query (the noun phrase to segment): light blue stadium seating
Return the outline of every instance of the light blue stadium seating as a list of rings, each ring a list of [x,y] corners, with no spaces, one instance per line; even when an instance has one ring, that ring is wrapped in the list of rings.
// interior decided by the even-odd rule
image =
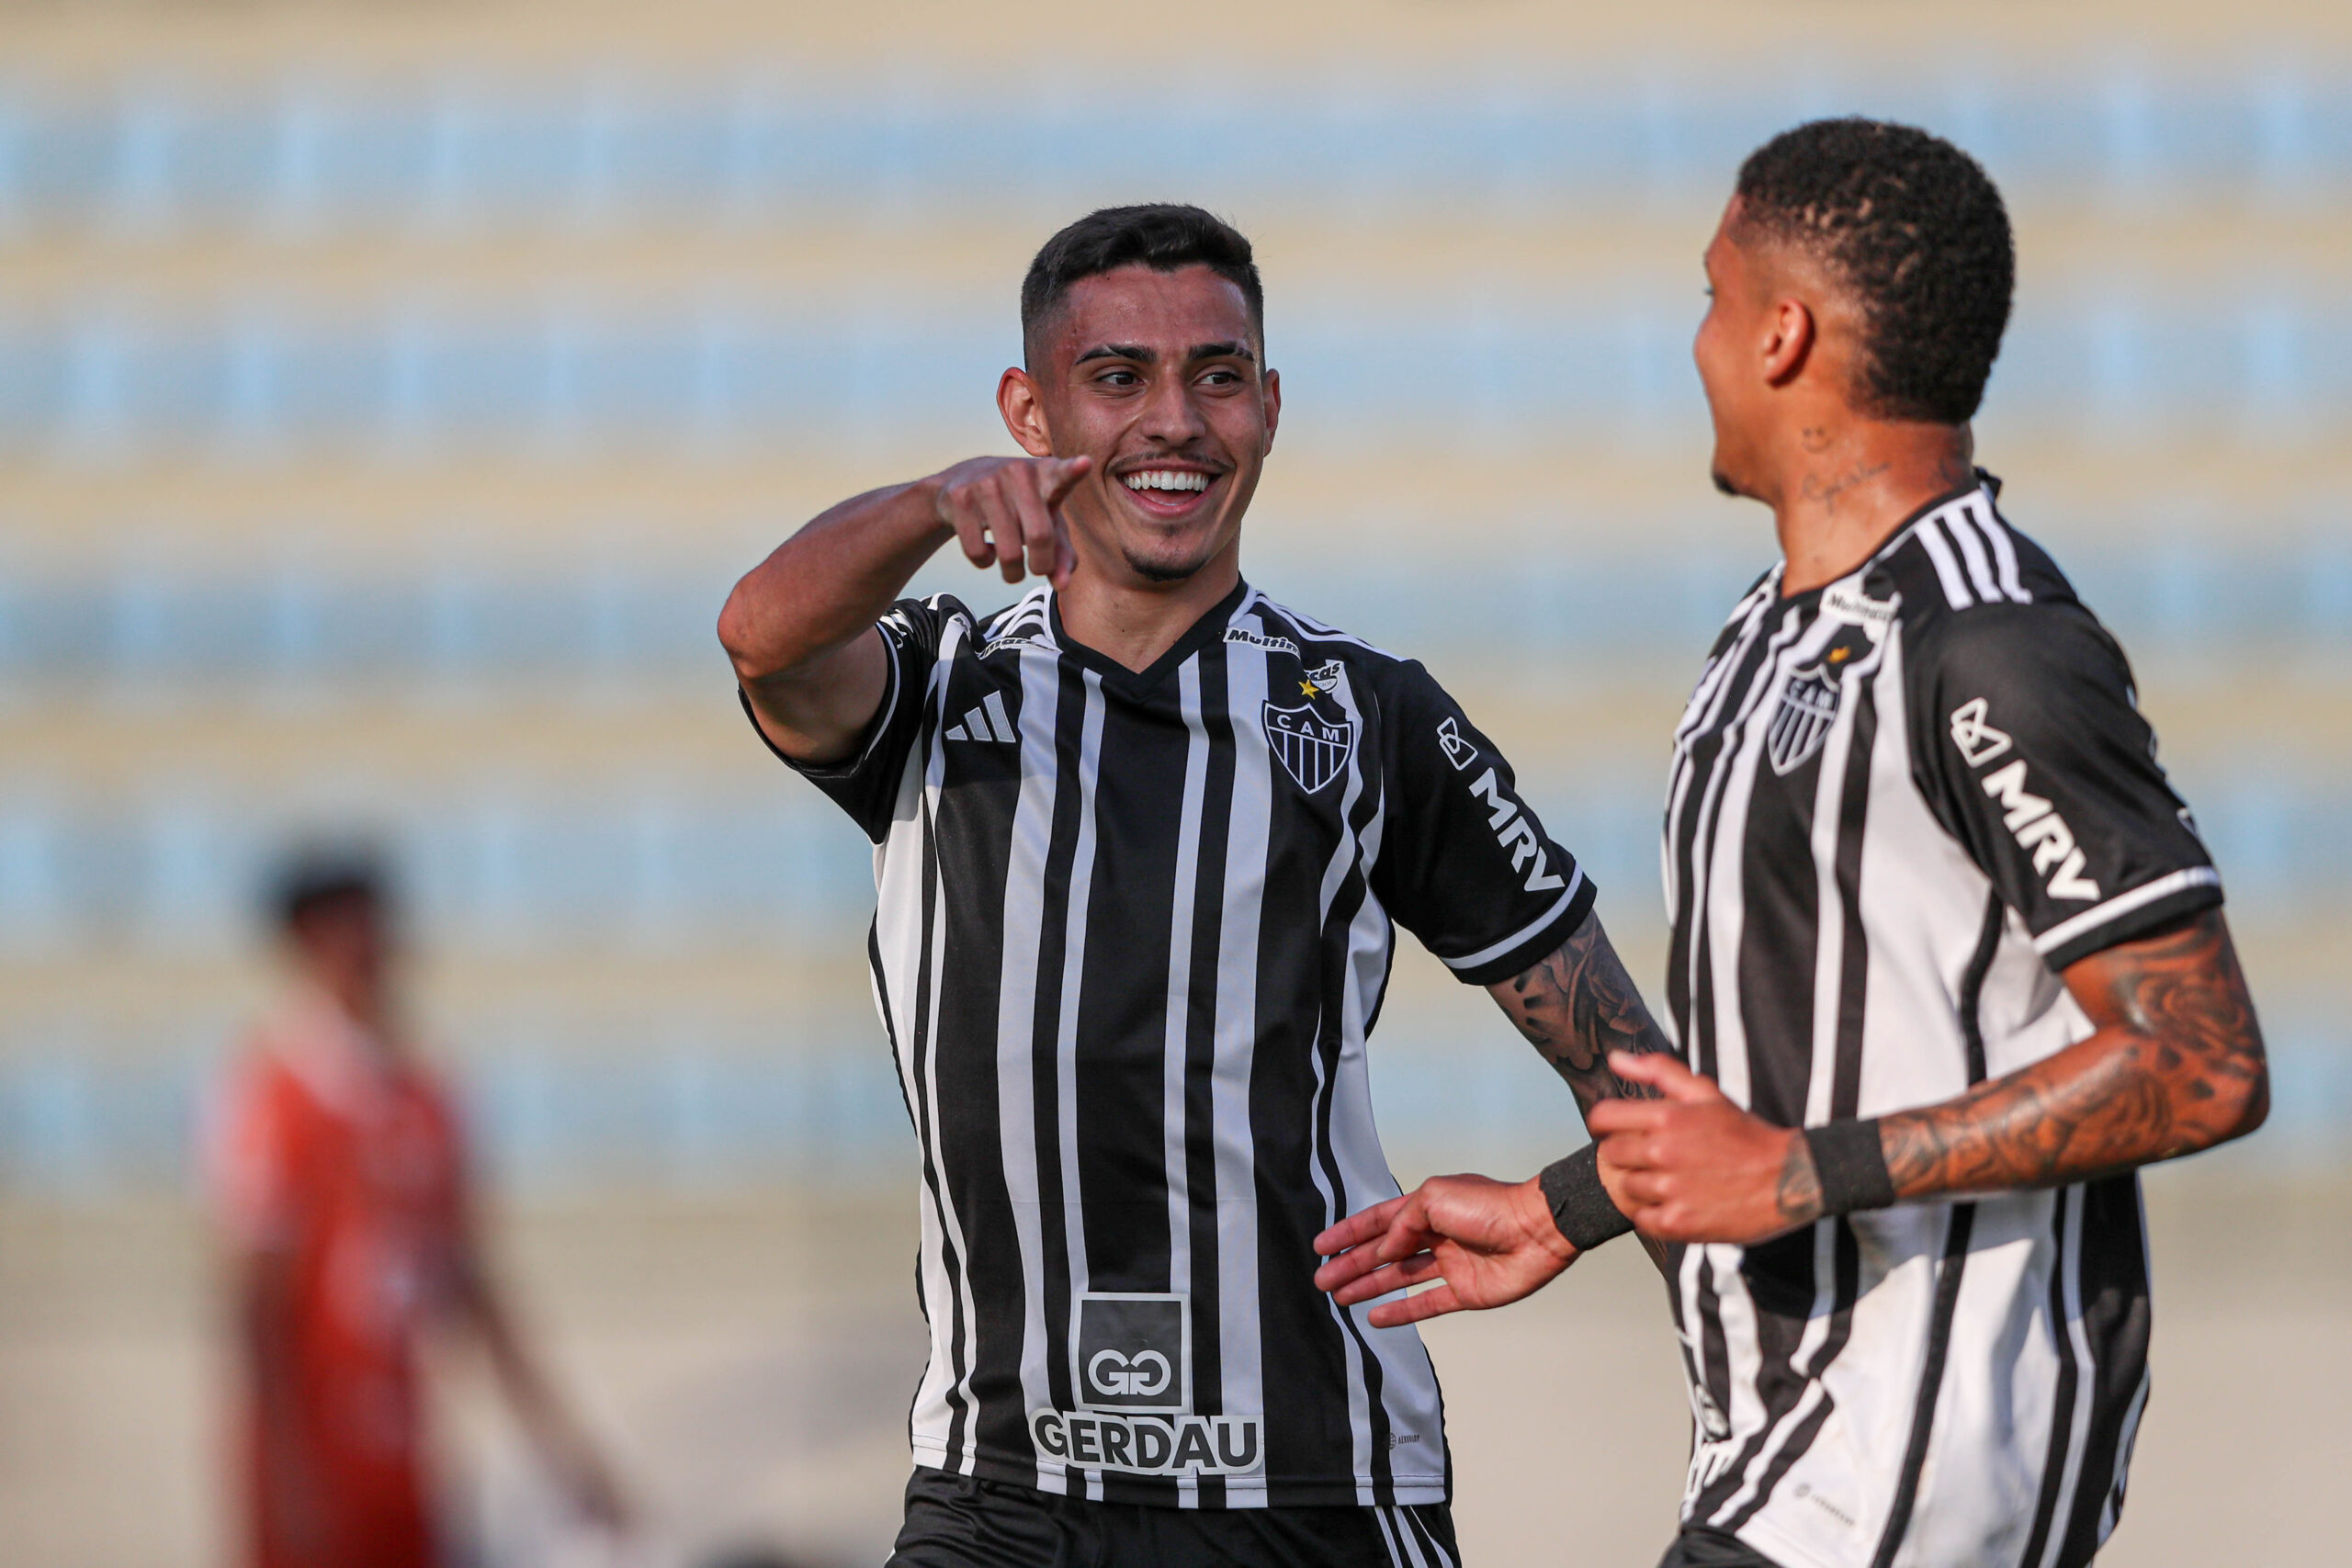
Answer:
[[[2047,79],[1965,66],[1902,84],[1826,73],[1783,89],[1661,73],[1645,81],[1512,78],[1432,89],[1401,78],[1340,74],[1304,93],[1254,94],[1237,82],[1227,97],[1170,106],[1146,140],[1062,94],[976,98],[952,81],[840,86],[767,72],[705,81],[503,82],[486,77],[405,83],[295,79],[260,100],[231,100],[169,81],[127,84],[112,97],[73,97],[22,80],[0,92],[0,226],[24,231],[87,224],[154,233],[190,224],[299,234],[344,228],[788,221],[810,208],[884,212],[912,204],[1059,203],[1148,186],[1233,200],[1300,199],[1342,207],[1409,196],[1504,202],[1593,194],[1682,203],[1715,201],[1743,153],[1775,129],[1826,112],[1888,113],[1954,135],[2023,197],[2318,199],[2352,185],[2352,92],[2287,64],[2227,79],[2175,80],[2115,67]]]

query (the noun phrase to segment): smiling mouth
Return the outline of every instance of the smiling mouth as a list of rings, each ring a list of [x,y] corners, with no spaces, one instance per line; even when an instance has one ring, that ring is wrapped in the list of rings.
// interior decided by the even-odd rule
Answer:
[[[1144,468],[1121,476],[1119,482],[1151,514],[1166,517],[1181,516],[1199,504],[1218,476],[1197,470],[1179,468]]]

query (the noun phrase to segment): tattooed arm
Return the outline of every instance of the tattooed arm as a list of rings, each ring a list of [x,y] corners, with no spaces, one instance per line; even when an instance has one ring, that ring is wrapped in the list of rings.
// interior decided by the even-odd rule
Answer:
[[[1559,948],[1514,978],[1490,986],[1487,989],[1521,1033],[1567,1084],[1586,1117],[1601,1100],[1614,1096],[1647,1097],[1652,1090],[1616,1076],[1608,1063],[1611,1052],[1644,1055],[1674,1051],[1648,1012],[1595,912]]]
[[[2255,1131],[2269,1110],[2267,1065],[2259,1026],[2222,915],[2217,908],[2165,931],[2081,959],[2064,972],[2068,988],[2098,1032],[2044,1062],[1978,1087],[1951,1102],[1882,1118],[1879,1133],[1898,1198],[2065,1184],[2199,1151]]]
[[[2095,1033],[2041,1062],[1981,1085],[1951,1100],[1878,1118],[1874,1133],[1896,1201],[2072,1184],[2208,1148],[2255,1131],[2268,1113],[2267,1066],[2258,1023],[2221,910],[2211,908],[2165,930],[2079,960],[2065,971],[2066,987],[2095,1025]],[[1661,1092],[1661,1102],[1600,1107],[1589,1119],[1603,1141],[1603,1162],[1623,1172],[1611,1190],[1645,1234],[1676,1241],[1758,1242],[1821,1216],[1824,1185],[1810,1139],[1749,1116],[1678,1063],[1617,1059],[1616,1071]]]
[[[1556,1278],[1580,1254],[1564,1235],[1539,1177],[1510,1184],[1475,1175],[1431,1177],[1414,1190],[1351,1215],[1317,1236],[1315,1246],[1327,1258],[1315,1280],[1345,1306],[1416,1286],[1431,1285],[1420,1293],[1374,1306],[1368,1317],[1374,1326],[1394,1326],[1455,1311],[1487,1309],[1520,1300]],[[1596,915],[1588,915],[1577,931],[1553,953],[1514,978],[1487,987],[1515,1025],[1567,1084],[1589,1122],[1603,1100],[1654,1092],[1611,1069],[1660,1054],[1671,1061],[1673,1049],[1649,1014]],[[1669,1265],[1662,1242],[1641,1235],[1642,1247],[1663,1274]],[[1605,1161],[1600,1172],[1604,1189],[1623,1207]]]

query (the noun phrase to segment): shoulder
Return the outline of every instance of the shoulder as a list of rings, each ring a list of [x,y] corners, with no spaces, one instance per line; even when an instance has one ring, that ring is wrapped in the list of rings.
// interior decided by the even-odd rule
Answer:
[[[933,602],[945,606],[970,629],[972,639],[981,650],[1032,642],[1043,643],[1051,637],[1050,590],[1041,585],[1012,604],[989,615],[976,617],[957,600],[948,595],[937,595]]]
[[[2001,515],[1987,491],[1978,491],[1930,512],[1892,540],[1865,579],[1864,591],[1872,601],[1894,604],[1903,636],[1905,661],[1915,678],[1963,675],[2030,685],[2047,680],[2108,675],[2129,679],[2120,649],[2082,602],[2051,554]]]
[[[892,605],[876,622],[877,628],[889,639],[903,646],[921,646],[944,653],[952,648],[979,642],[988,628],[1004,623],[1029,604],[1029,599],[988,616],[979,615],[956,595],[942,593],[923,598],[902,599]]]
[[[1356,680],[1385,682],[1414,677],[1426,681],[1430,678],[1418,661],[1409,660],[1312,615],[1279,603],[1252,589],[1236,609],[1226,633],[1226,642],[1251,644],[1280,653],[1292,654],[1310,667],[1337,661]]]

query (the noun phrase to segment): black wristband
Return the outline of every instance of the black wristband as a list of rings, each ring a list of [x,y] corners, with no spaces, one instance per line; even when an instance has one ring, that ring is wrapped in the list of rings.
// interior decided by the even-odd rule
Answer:
[[[1597,1145],[1589,1143],[1573,1154],[1545,1168],[1538,1178],[1559,1233],[1581,1253],[1635,1228],[1612,1201],[1602,1184],[1597,1170]]]
[[[1829,1215],[1887,1208],[1895,1202],[1895,1193],[1881,1142],[1878,1120],[1842,1120],[1804,1130],[1819,1184],[1823,1214]]]

